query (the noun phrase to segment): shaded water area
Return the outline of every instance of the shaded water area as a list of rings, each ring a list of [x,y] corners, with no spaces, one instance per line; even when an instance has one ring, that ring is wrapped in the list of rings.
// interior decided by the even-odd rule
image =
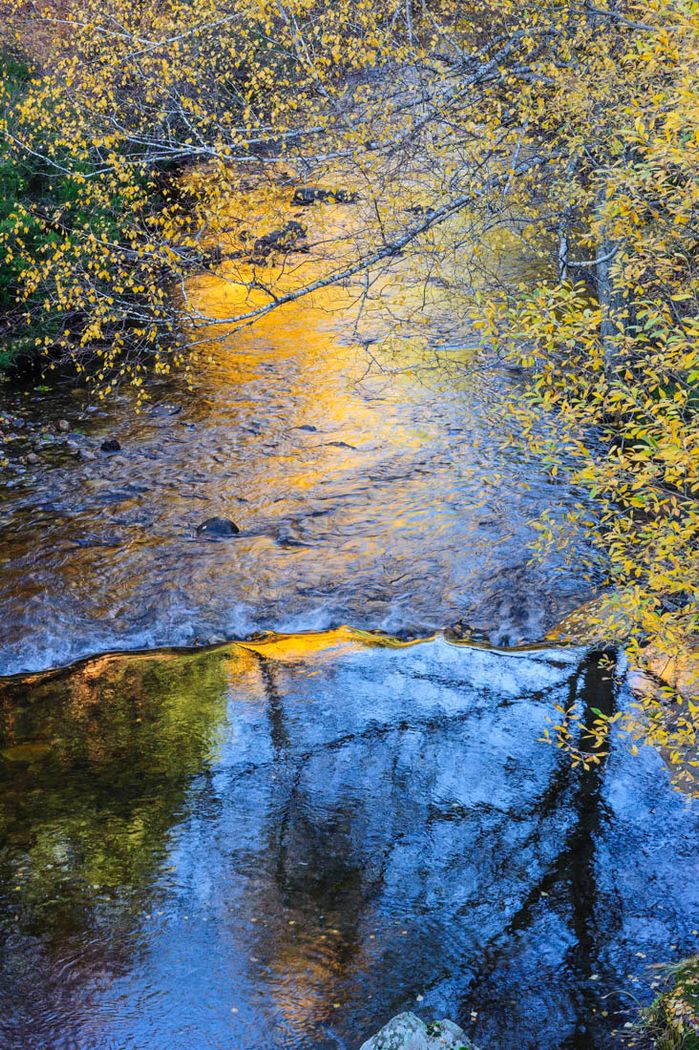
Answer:
[[[649,995],[653,965],[696,952],[699,897],[696,810],[668,789],[666,769],[653,750],[633,758],[626,743],[615,741],[605,762],[585,773],[539,739],[556,703],[579,702],[609,712],[628,701],[598,658],[571,651],[494,652],[436,640],[400,646],[342,629],[334,633],[283,637],[196,653],[100,657],[66,671],[4,683],[0,764],[2,934],[0,1045],[12,1049],[354,1048],[399,1009],[455,1018],[484,1050],[584,1050],[625,1045],[614,1033]]]

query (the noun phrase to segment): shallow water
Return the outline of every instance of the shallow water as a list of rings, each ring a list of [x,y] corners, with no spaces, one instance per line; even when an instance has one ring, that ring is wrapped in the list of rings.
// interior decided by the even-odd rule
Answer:
[[[538,742],[554,704],[573,700],[608,711],[627,700],[614,694],[609,673],[574,651],[491,652],[435,641],[397,648],[342,631],[330,635],[300,636],[194,654],[98,658],[69,672],[4,685],[0,758],[2,933],[0,1044],[10,1050],[251,1048],[354,1048],[399,1009],[457,1019],[484,1050],[612,1047],[623,1044],[613,1033],[650,994],[653,966],[696,951],[699,898],[696,810],[667,788],[667,773],[654,751],[635,757],[616,741],[606,762],[589,772],[574,771],[561,753]]]
[[[0,412],[18,423],[0,496],[0,673],[43,669],[95,652],[239,638],[259,629],[302,630],[334,627],[342,623],[415,636],[466,618],[468,630],[504,645],[538,639],[587,594],[579,560],[530,564],[531,521],[547,507],[562,515],[574,500],[565,487],[499,445],[495,409],[519,381],[503,368],[475,367],[468,330],[435,322],[430,345],[417,353],[412,344],[379,357],[379,372],[365,349],[352,343],[353,314],[338,291],[318,302],[302,301],[223,341],[214,343],[195,369],[193,392],[176,381],[153,390],[155,404],[138,416],[127,392],[104,408],[68,385],[50,391],[0,386]],[[231,310],[237,289],[211,277],[192,289],[197,303],[219,318]],[[232,518],[242,530],[235,540],[215,543],[197,538],[196,526],[211,515]],[[99,443],[108,435],[122,442],[119,455],[102,454]],[[38,465],[19,462],[30,446],[40,458]],[[65,435],[54,427],[63,418],[73,429]],[[76,458],[76,450],[97,456],[87,461]]]

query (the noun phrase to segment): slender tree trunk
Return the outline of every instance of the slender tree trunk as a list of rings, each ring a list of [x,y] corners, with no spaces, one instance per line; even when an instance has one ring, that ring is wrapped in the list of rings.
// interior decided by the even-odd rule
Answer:
[[[595,268],[597,296],[601,314],[600,329],[600,337],[603,349],[605,375],[610,379],[618,365],[620,350],[620,337],[623,332],[625,299],[623,292],[613,278],[612,271],[619,247],[607,234],[606,229],[598,246]],[[605,186],[598,192],[597,203],[599,212],[605,199]]]
[[[567,205],[561,213],[558,229],[558,272],[560,281],[567,281],[569,274],[569,252],[570,230],[573,217],[573,209]],[[573,178],[577,164],[577,158],[573,155],[568,161],[566,168],[566,177],[569,183]]]

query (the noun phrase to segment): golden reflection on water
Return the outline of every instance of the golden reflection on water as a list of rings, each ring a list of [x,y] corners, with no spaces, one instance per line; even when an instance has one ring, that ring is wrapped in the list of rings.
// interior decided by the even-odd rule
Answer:
[[[351,623],[396,633],[423,634],[474,612],[478,629],[510,638],[530,637],[530,582],[507,588],[514,624],[490,601],[500,573],[515,571],[517,584],[525,575],[527,524],[552,493],[529,493],[538,479],[492,440],[505,380],[473,367],[473,338],[440,274],[422,275],[407,257],[382,274],[372,274],[366,303],[363,284],[335,285],[286,305],[236,332],[226,325],[192,329],[192,338],[202,340],[188,393],[179,377],[158,392],[158,403],[135,419],[126,405],[84,437],[96,453],[48,473],[41,485],[15,490],[8,503],[7,562],[0,583],[13,591],[4,666],[11,670],[63,664],[86,652],[243,638],[262,628],[292,631]],[[227,254],[246,249],[247,257],[229,258],[187,286],[191,307],[220,320],[265,302],[270,283],[288,290],[325,273],[328,243],[333,266],[354,252],[367,220],[361,205],[317,204],[298,212],[289,206],[289,187],[284,199],[242,197],[212,224],[212,236]],[[292,220],[308,226],[309,251],[251,266],[249,239]],[[204,519],[229,517],[241,530],[231,543],[206,543],[196,532]],[[118,435],[123,452],[107,458],[98,450],[102,436]]]
[[[352,380],[375,370],[406,375],[425,365],[425,353],[430,344],[442,342],[440,328],[445,322],[463,336],[464,330],[457,317],[458,303],[453,290],[445,291],[446,280],[416,255],[319,289],[254,320],[253,341],[264,340],[272,353],[292,342],[305,363]],[[252,313],[344,269],[365,251],[367,238],[376,234],[372,200],[351,204],[315,204],[301,209],[290,204],[291,189],[274,183],[245,193],[237,204],[222,202],[222,213],[210,225],[210,236],[223,253],[223,261],[210,273],[191,280],[185,289],[194,318],[224,319]],[[216,346],[225,344],[225,357],[242,357],[240,373],[235,362],[230,378],[252,378],[256,370],[246,354],[245,323],[231,325],[193,327],[193,340],[210,337],[209,351],[220,361]],[[271,254],[265,259],[251,259],[251,246],[256,236],[282,229],[290,222],[302,225],[307,234],[303,249]],[[471,355],[465,348],[460,361],[467,364]],[[397,354],[384,353],[389,346],[400,349]],[[370,344],[376,353],[372,356],[365,351]],[[334,419],[332,404],[326,408]]]
[[[404,641],[386,636],[344,626],[333,630],[285,634],[274,634],[255,640],[237,643],[234,648],[255,652],[268,659],[284,663],[291,663],[312,658],[314,662],[323,658],[333,659],[347,652],[374,645],[383,647],[406,648],[430,639]]]
[[[424,283],[406,287],[400,273],[378,277],[371,288],[371,302],[362,304],[362,322],[376,344],[360,346],[354,326],[362,288],[336,284],[289,303],[232,334],[227,327],[206,329],[208,342],[200,352],[201,373],[196,380],[198,396],[207,400],[207,414],[229,418],[232,432],[243,418],[261,419],[263,430],[256,442],[245,481],[245,500],[274,515],[305,513],[304,502],[310,493],[322,499],[330,483],[356,488],[359,462],[366,481],[361,488],[370,493],[373,473],[383,469],[388,458],[397,464],[389,504],[380,507],[381,524],[373,536],[364,499],[357,511],[357,536],[361,535],[361,552],[348,534],[331,556],[338,574],[351,573],[355,557],[378,563],[393,556],[386,549],[386,535],[414,530],[415,509],[432,503],[423,478],[415,478],[407,465],[433,444],[440,428],[425,411],[410,410],[425,400],[426,387],[432,388],[427,400],[468,387],[473,381],[465,367],[473,353],[468,348],[451,355],[449,367],[440,372],[429,358],[424,335],[409,329],[390,353],[380,342],[391,329],[395,309],[421,305],[421,327],[432,325]],[[289,256],[282,265],[252,266],[244,262],[224,262],[216,273],[199,277],[187,286],[193,308],[205,315],[226,318],[270,301],[264,289],[252,286],[256,280],[280,294],[322,276],[329,266],[325,253],[329,242],[346,252],[349,226],[357,223],[355,206],[317,205],[298,212],[277,203],[277,212],[266,196],[262,215],[252,207],[249,220],[263,231],[281,225],[294,215],[309,228],[310,252]],[[309,574],[318,576],[318,551],[300,544],[293,553]],[[274,427],[283,427],[288,435],[270,454],[259,445]],[[438,454],[432,462],[433,482],[451,468]],[[434,528],[439,531],[441,515],[436,505],[430,513]],[[230,449],[231,461],[240,455],[240,444]],[[355,513],[350,502],[347,509],[350,521]]]

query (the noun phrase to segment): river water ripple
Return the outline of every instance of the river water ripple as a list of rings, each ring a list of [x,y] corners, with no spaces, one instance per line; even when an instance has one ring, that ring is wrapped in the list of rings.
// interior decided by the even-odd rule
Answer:
[[[453,352],[435,371],[417,366],[400,375],[367,374],[366,353],[341,341],[342,325],[334,315],[303,305],[289,310],[213,349],[213,358],[198,369],[193,394],[174,383],[155,392],[159,403],[137,416],[126,393],[107,409],[96,409],[80,392],[0,389],[0,413],[18,421],[0,506],[2,620],[0,626],[0,674],[62,665],[90,653],[243,637],[258,629],[309,630],[347,623],[397,634],[423,635],[466,617],[470,627],[502,646],[537,639],[586,594],[579,565],[530,564],[531,520],[548,507],[562,514],[573,499],[564,487],[511,452],[500,451],[493,433],[495,408],[517,380],[503,371],[469,370],[469,351]],[[196,526],[209,516],[225,516],[239,524],[241,535],[221,543],[198,538]],[[123,447],[117,455],[99,451],[104,437],[115,437]],[[19,452],[35,449],[40,463],[21,464]],[[64,418],[72,430],[65,434],[55,427]],[[93,459],[75,458],[80,449]]]

